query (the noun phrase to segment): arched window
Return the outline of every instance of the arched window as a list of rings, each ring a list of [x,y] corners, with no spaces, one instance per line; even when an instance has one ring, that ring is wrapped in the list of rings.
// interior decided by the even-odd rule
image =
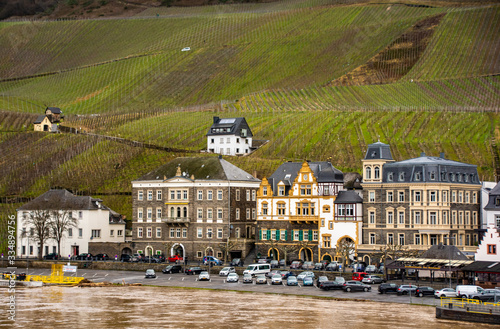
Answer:
[[[176,208],[172,207],[170,209],[170,217],[173,218],[175,217],[175,209]]]
[[[177,207],[177,217],[180,218],[181,216],[181,208],[179,207]]]
[[[367,167],[366,170],[366,179],[371,179],[371,167]]]
[[[374,168],[374,179],[379,179],[380,177],[380,169],[378,166]]]
[[[183,210],[183,217],[186,218],[187,216],[187,207],[184,207]]]

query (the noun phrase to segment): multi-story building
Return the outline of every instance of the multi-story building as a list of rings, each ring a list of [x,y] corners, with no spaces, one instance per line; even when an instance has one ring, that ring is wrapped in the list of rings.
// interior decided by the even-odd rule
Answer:
[[[260,183],[258,179],[223,159],[219,157],[189,158],[178,158],[132,182],[133,208],[133,235],[134,253],[153,254],[163,254],[168,257],[174,255],[186,256],[189,260],[198,259],[208,255],[224,258],[226,249],[230,257],[245,257],[251,249],[255,240],[256,200],[256,193]]]
[[[492,227],[496,228],[496,229],[500,230],[500,183],[499,183],[487,192],[485,199],[481,201],[486,205],[483,208],[483,213],[481,226],[481,230],[484,232],[487,228]]]
[[[210,128],[207,134],[207,152],[229,155],[242,155],[251,153],[253,135],[244,117],[234,118],[225,118],[221,119],[218,117],[213,117],[213,124]]]
[[[392,156],[389,145],[379,142],[369,145],[363,163],[364,178],[362,183],[363,191],[363,245],[358,248],[358,252],[367,254],[366,260],[370,260],[368,254],[379,251],[382,245],[408,245],[411,249],[426,250],[432,245],[452,243],[465,252],[473,253],[478,239],[480,204],[479,198],[481,189],[476,166],[446,159],[442,153],[439,157],[426,156],[423,152],[418,158],[395,162]]]
[[[271,256],[277,259],[284,258],[284,250],[294,250],[287,254],[287,260],[295,258],[318,261],[322,259],[334,260],[336,256],[336,247],[342,239],[348,239],[354,242],[360,240],[361,228],[361,206],[359,197],[354,191],[343,192],[343,173],[334,167],[328,162],[285,162],[268,178],[263,178],[258,194],[257,239],[256,246],[257,254]],[[335,203],[338,195],[339,203]]]
[[[102,200],[86,196],[76,196],[66,190],[59,190],[55,189],[46,192],[38,197],[18,208],[17,225],[17,244],[18,248],[17,255],[21,257],[26,256],[38,256],[40,252],[44,255],[51,253],[57,253],[57,242],[53,239],[48,239],[44,244],[44,251],[38,250],[36,239],[35,229],[28,219],[31,216],[37,216],[34,212],[39,211],[47,212],[52,218],[54,212],[77,219],[77,225],[67,229],[61,241],[60,255],[64,257],[76,255],[89,252],[89,243],[110,243],[117,244],[125,242],[125,225],[124,217],[102,204]]]

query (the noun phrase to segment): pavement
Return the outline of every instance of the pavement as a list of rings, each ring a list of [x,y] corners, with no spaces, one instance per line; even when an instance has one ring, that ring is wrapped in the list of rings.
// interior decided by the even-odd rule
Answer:
[[[93,282],[109,282],[117,284],[124,284],[140,283],[144,285],[175,287],[180,287],[242,291],[248,292],[267,293],[284,294],[319,297],[328,297],[340,299],[351,299],[393,303],[426,305],[433,306],[440,305],[440,299],[436,299],[432,296],[419,297],[406,295],[400,296],[394,293],[382,294],[378,294],[378,284],[373,284],[370,292],[345,292],[342,290],[336,290],[324,291],[314,286],[303,286],[299,280],[299,286],[286,286],[286,282],[280,285],[272,285],[270,279],[267,280],[267,284],[256,284],[254,279],[253,283],[242,284],[242,277],[240,274],[240,281],[236,283],[226,283],[226,277],[215,274],[211,274],[209,281],[198,281],[198,275],[185,275],[184,273],[164,274],[161,272],[156,272],[156,279],[145,279],[145,272],[133,271],[123,271],[80,269],[75,273],[68,274],[67,276],[72,276],[83,277]],[[35,269],[29,269],[29,275],[50,275],[51,269]],[[0,272],[4,272],[12,269],[0,268]],[[26,269],[18,269],[19,272],[26,272]]]

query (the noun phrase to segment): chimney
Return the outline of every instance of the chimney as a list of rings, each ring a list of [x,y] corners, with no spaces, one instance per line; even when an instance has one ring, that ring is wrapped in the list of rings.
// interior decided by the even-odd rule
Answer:
[[[420,156],[423,157],[427,156],[426,155],[425,152],[421,152]]]
[[[440,153],[440,158],[443,159],[445,159],[445,153],[443,152]]]
[[[217,124],[219,122],[220,118],[216,116],[214,116],[213,119],[213,124]]]
[[[254,178],[258,178],[257,175],[257,170],[254,170],[253,172],[253,176]]]

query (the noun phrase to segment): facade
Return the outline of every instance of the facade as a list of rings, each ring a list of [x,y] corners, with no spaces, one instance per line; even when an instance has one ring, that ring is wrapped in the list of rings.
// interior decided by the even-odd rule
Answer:
[[[256,251],[262,256],[271,256],[277,259],[284,259],[284,250],[287,250],[287,260],[298,258],[302,260],[318,261],[322,259],[336,260],[336,247],[342,239],[349,239],[356,242],[360,237],[361,221],[361,207],[359,196],[354,197],[355,192],[350,191],[344,195],[343,201],[336,204],[335,201],[343,189],[343,173],[334,167],[328,162],[286,162],[281,165],[268,179],[264,178],[259,189],[258,196],[257,236]],[[345,210],[347,205],[355,205],[347,214]]]
[[[369,145],[363,163],[364,178],[362,183],[364,204],[363,209],[363,244],[358,250],[367,255],[380,250],[380,247],[390,244],[395,245],[406,245],[415,250],[427,250],[433,245],[450,241],[462,251],[471,254],[475,252],[478,237],[481,185],[479,181],[476,166],[445,159],[444,154],[439,157],[426,156],[423,152],[418,158],[396,162],[392,157],[389,145],[378,142]]]
[[[228,257],[245,257],[253,247],[255,231],[256,203],[256,192],[261,181],[223,159],[219,157],[191,158],[178,158],[132,182],[133,206],[133,237],[134,253],[153,254],[162,254],[167,257],[177,255],[193,260],[199,260],[208,255],[224,258],[225,250],[229,250]]]
[[[60,255],[64,257],[71,255],[72,256],[89,252],[89,242],[104,242],[119,243],[125,241],[125,224],[124,217],[102,204],[102,200],[86,196],[76,196],[64,189],[62,190],[50,190],[38,197],[20,207],[17,211],[17,254],[21,257],[38,257],[40,252],[44,255],[57,252],[57,242],[50,238],[44,245],[44,250],[40,251],[36,242],[33,241],[33,228],[28,225],[25,220],[31,212],[39,210],[54,211],[62,212],[66,211],[78,220],[78,225],[68,230],[61,242],[61,250]]]
[[[481,228],[483,231],[490,227],[494,227],[500,230],[500,182],[490,190],[482,195],[486,196],[482,201],[484,205],[483,210],[483,215],[481,224]]]
[[[45,115],[38,116],[34,123],[34,131],[53,132],[58,132],[58,124],[61,120],[63,118],[61,109],[56,107],[47,107],[45,111]]]
[[[490,226],[485,233],[482,238],[475,254],[475,261],[489,261],[496,262],[500,261],[500,229],[494,226]]]
[[[242,155],[251,153],[253,135],[244,117],[236,118],[225,118],[221,119],[218,117],[213,117],[213,124],[210,128],[207,134],[207,152],[229,155]]]

